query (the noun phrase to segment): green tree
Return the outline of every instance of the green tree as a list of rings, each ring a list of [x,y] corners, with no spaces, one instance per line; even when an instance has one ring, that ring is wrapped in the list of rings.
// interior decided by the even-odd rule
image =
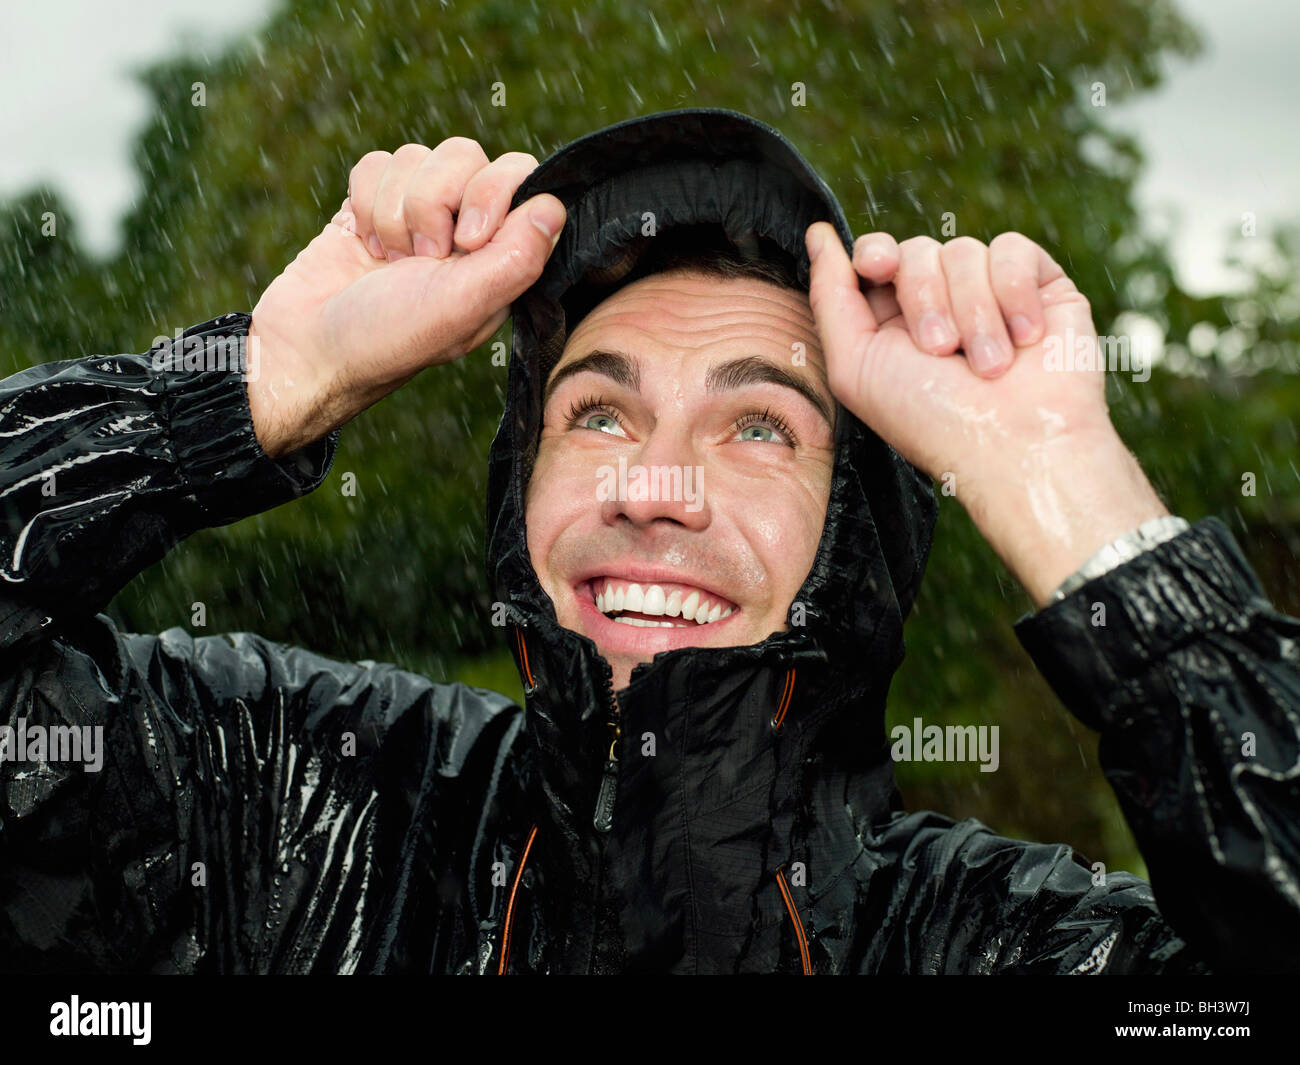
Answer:
[[[351,166],[365,151],[468,134],[493,156],[512,149],[544,156],[574,137],[625,117],[681,106],[736,107],[780,127],[829,179],[857,231],[990,237],[1014,229],[1045,243],[1090,298],[1103,333],[1125,312],[1146,314],[1182,345],[1204,322],[1196,352],[1143,385],[1114,382],[1116,419],[1180,513],[1232,515],[1265,575],[1280,575],[1295,553],[1295,381],[1285,373],[1295,340],[1295,286],[1283,276],[1258,277],[1252,297],[1196,301],[1177,288],[1165,248],[1143,237],[1131,196],[1140,150],[1105,126],[1096,86],[1113,102],[1156,85],[1163,55],[1194,53],[1197,38],[1168,2],[1083,0],[821,4],[755,4],[742,11],[670,0],[649,11],[606,0],[578,9],[519,2],[423,5],[405,0],[292,0],[253,39],[206,63],[186,53],[143,72],[155,112],[134,153],[145,189],[124,225],[125,248],[108,263],[87,262],[66,219],[57,238],[38,238],[40,214],[54,201],[42,191],[7,206],[0,332],[9,368],[94,352],[147,350],[153,338],[230,310],[245,309],[339,206]],[[231,527],[197,534],[118,596],[111,611],[126,627],[147,632],[190,621],[192,602],[206,603],[208,631],[250,629],[340,656],[375,658],[520,694],[482,579],[484,459],[502,407],[504,372],[482,352],[422,376],[347,428],[333,476],[310,498]],[[1095,739],[1059,706],[1014,640],[1009,623],[1029,605],[954,502],[948,501],[891,702],[891,721],[1000,723],[1004,767],[900,765],[908,805],[976,816],[1007,834],[1071,842],[1113,868],[1142,866],[1095,760]],[[1272,369],[1231,353],[1242,342],[1272,351]],[[1249,470],[1270,487],[1253,498],[1234,495]],[[356,474],[356,495],[339,490],[345,472]]]

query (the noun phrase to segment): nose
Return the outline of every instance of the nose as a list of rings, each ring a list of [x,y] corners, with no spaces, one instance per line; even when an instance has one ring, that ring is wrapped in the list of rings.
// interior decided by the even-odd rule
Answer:
[[[659,522],[668,522],[695,531],[705,529],[710,521],[710,509],[704,483],[704,468],[687,427],[673,426],[660,421],[639,446],[620,455],[616,463],[603,467],[604,481],[600,487],[602,521],[610,525],[625,521],[635,526],[648,528]]]

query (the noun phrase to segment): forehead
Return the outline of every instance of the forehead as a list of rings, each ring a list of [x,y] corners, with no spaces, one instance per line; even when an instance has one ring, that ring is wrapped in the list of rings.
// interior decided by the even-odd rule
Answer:
[[[801,349],[810,368],[822,369],[820,346],[807,294],[755,278],[721,278],[679,271],[648,276],[620,289],[593,309],[569,336],[556,369],[606,343],[649,352],[671,351],[679,355],[735,353],[739,349],[770,358],[788,358]]]

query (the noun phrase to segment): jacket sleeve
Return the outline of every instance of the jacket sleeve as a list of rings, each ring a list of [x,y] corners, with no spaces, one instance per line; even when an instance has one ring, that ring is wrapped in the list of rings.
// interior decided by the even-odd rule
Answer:
[[[0,745],[0,969],[11,971],[229,971],[363,968],[361,933],[378,898],[374,857],[409,820],[410,806],[455,787],[466,749],[491,726],[498,730],[508,701],[372,663],[340,663],[246,634],[193,639],[179,628],[156,636],[123,635],[99,611],[132,576],[198,528],[225,524],[297,497],[321,483],[333,458],[337,433],[279,462],[268,459],[255,442],[243,376],[211,360],[168,366],[153,353],[83,358],[34,367],[0,383]],[[246,333],[249,315],[225,315],[185,332],[200,353]]]
[[[1100,732],[1100,759],[1150,871],[1153,904],[1141,929],[1111,922],[1115,951],[1129,954],[1118,968],[1152,970],[1183,967],[1189,957],[1220,971],[1294,971],[1300,968],[1300,622],[1273,609],[1227,528],[1211,517],[1080,588],[1065,599],[1017,623],[1017,636],[1060,699],[1081,721]],[[1094,892],[1089,881],[1071,873],[1081,892],[1044,895],[1045,911],[1059,916],[1034,932],[1037,942],[1061,941],[1106,910],[1114,891]],[[1119,893],[1141,890],[1131,877],[1111,875]],[[1160,931],[1167,924],[1187,946],[1184,952]],[[1152,945],[1132,955],[1134,937]]]
[[[1088,975],[1106,973],[1206,973],[1210,967],[1160,916],[1149,884],[1126,872],[1096,873],[1068,846],[1032,843],[1001,837],[973,818],[960,822],[930,811],[899,812],[888,823],[871,829],[867,842],[871,859],[869,894],[884,901],[874,922],[870,946],[855,971],[907,975],[946,974]]]

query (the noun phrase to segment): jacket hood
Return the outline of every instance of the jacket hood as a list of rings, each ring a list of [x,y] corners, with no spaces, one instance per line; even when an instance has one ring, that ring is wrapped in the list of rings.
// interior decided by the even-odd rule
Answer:
[[[489,456],[487,566],[495,601],[503,604],[526,694],[526,730],[539,774],[538,814],[565,870],[546,874],[577,893],[613,859],[591,843],[594,807],[609,758],[618,758],[617,803],[636,812],[638,839],[613,831],[630,864],[614,901],[592,900],[591,922],[618,922],[609,906],[663,914],[664,927],[621,930],[607,968],[626,969],[630,957],[679,957],[683,890],[721,898],[712,924],[737,935],[754,920],[747,892],[789,857],[795,825],[809,821],[811,802],[842,802],[857,787],[857,814],[876,820],[899,806],[884,731],[884,695],[903,654],[902,624],[915,598],[932,538],[936,508],[930,481],[845,409],[839,419],[828,509],[816,558],[791,610],[789,628],[747,648],[679,648],[637,667],[614,707],[610,669],[589,638],[562,628],[529,560],[525,523],[525,490],[541,425],[543,388],[578,314],[625,281],[653,237],[643,236],[645,212],[652,212],[657,237],[683,226],[714,226],[743,253],[774,249],[790,257],[805,288],[810,274],[803,234],[813,221],[830,220],[848,250],[853,241],[845,216],[826,184],[780,133],[746,115],[718,109],[689,109],[632,119],[582,137],[545,160],[518,188],[512,207],[543,191],[556,195],[569,215],[542,277],[512,306],[513,338],[505,410]],[[680,886],[674,829],[655,820],[680,799],[688,821],[698,814],[692,846],[712,837],[722,855],[740,833],[757,847],[739,884]],[[791,768],[826,759],[834,796],[815,800],[809,771]],[[707,813],[746,781],[752,803],[733,807],[724,826]],[[649,734],[660,737],[660,758],[637,758],[635,744]]]
[[[631,119],[579,138],[543,161],[518,189],[511,208],[543,191],[564,202],[569,216],[542,277],[512,306],[513,342],[504,415],[491,450],[488,495],[488,571],[496,600],[513,606],[521,625],[545,628],[556,626],[553,606],[537,580],[526,547],[524,495],[540,430],[542,389],[567,340],[572,304],[590,305],[619,287],[653,237],[642,235],[645,211],[654,212],[657,236],[686,225],[717,224],[741,250],[774,244],[793,259],[801,285],[808,286],[810,266],[804,245],[806,227],[819,220],[830,221],[851,253],[852,235],[842,210],[826,183],[778,131],[744,114],[720,109],[686,109]],[[804,605],[804,625],[770,638],[773,643],[860,659],[867,645],[901,661],[902,623],[914,601],[932,540],[936,509],[931,482],[846,409],[837,428],[835,466],[824,530],[814,564],[795,601]]]

